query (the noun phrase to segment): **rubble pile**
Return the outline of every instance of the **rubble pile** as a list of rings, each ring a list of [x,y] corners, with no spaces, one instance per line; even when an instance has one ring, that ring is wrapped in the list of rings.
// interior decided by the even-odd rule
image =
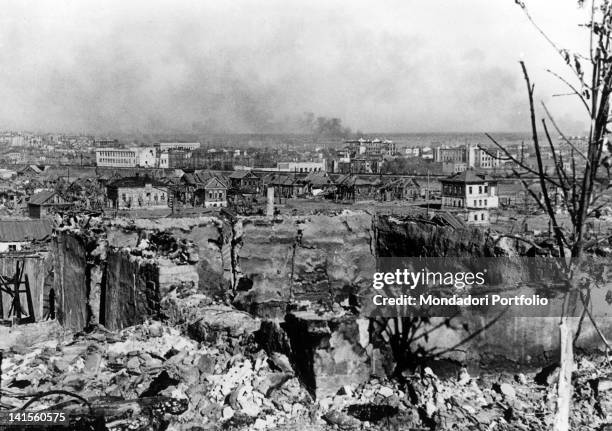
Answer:
[[[464,367],[453,377],[442,379],[427,366],[396,381],[377,376],[357,385],[348,382],[337,391],[315,399],[297,376],[288,357],[279,353],[266,354],[252,339],[260,321],[226,306],[209,305],[202,308],[198,319],[187,325],[186,334],[176,327],[153,321],[112,332],[99,327],[88,333],[77,333],[71,338],[45,339],[28,348],[15,346],[3,354],[0,405],[4,408],[20,407],[37,393],[64,390],[97,403],[140,403],[160,405],[150,420],[135,424],[136,419],[125,407],[118,423],[129,424],[135,429],[231,429],[394,429],[427,430],[432,429],[549,430],[555,398],[555,367],[549,367],[541,372],[515,375],[505,372],[483,372],[479,377],[471,376]],[[606,361],[582,358],[576,371],[572,429],[599,429],[612,421],[612,374]],[[76,408],[75,401],[65,394],[51,394],[35,401],[31,408]]]

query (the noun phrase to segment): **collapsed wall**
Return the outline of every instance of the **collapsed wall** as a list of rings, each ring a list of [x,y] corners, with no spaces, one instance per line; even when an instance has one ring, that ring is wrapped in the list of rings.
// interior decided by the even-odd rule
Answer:
[[[557,354],[559,347],[558,329],[560,312],[564,306],[564,297],[560,291],[545,291],[550,303],[536,316],[524,316],[519,307],[509,308],[502,313],[486,307],[457,308],[458,313],[452,320],[453,325],[442,325],[444,318],[434,318],[426,329],[436,327],[429,335],[420,339],[419,343],[424,351],[452,349],[445,355],[464,362],[512,361],[522,363],[546,363]],[[495,275],[504,287],[504,294],[509,296],[524,295],[528,297],[543,293],[538,287],[521,285],[517,282],[530,270],[526,256],[530,254],[531,245],[508,238],[499,239],[482,229],[473,228],[457,229],[384,216],[377,219],[377,248],[380,259],[401,256],[468,256],[472,258],[482,258],[505,257],[495,261],[499,262]],[[608,334],[612,332],[612,293],[606,288],[592,288],[590,312],[601,330]],[[579,347],[588,348],[602,347],[602,342],[590,319],[582,319],[581,334],[577,343]],[[572,295],[568,303],[575,305],[574,316],[580,316],[583,308],[577,296]],[[593,256],[589,259],[594,263],[609,264],[604,258]],[[580,317],[571,317],[570,321],[576,330],[580,321]]]
[[[237,243],[234,253],[236,257],[235,286],[237,293],[234,303],[240,308],[262,317],[284,317],[288,304],[303,301],[318,302],[329,307],[353,296],[363,289],[369,288],[376,265],[374,242],[373,217],[367,213],[346,211],[337,215],[316,215],[304,217],[284,217],[272,220],[264,218],[244,218],[235,226]]]
[[[102,323],[110,329],[122,328],[159,315],[160,301],[178,286],[192,286],[196,293],[223,301],[259,317],[277,322],[278,329],[292,310],[348,310],[358,304],[363,292],[371,289],[372,277],[381,259],[398,256],[464,256],[483,257],[524,255],[528,250],[524,244],[507,239],[498,240],[483,229],[455,229],[433,225],[425,221],[403,220],[389,216],[376,216],[361,211],[347,211],[333,215],[286,216],[276,218],[248,217],[233,220],[212,217],[122,220],[108,221],[103,233],[93,239],[85,233],[61,232],[54,242],[52,285],[58,297],[58,318],[63,325],[71,329],[82,329],[89,323]],[[464,310],[454,318],[453,328],[442,325],[421,341],[424,347],[452,348],[473,333],[478,333],[451,353],[452,357],[462,360],[477,360],[498,357],[521,362],[544,361],[558,349],[557,318],[561,297],[551,301],[549,316],[527,318],[509,312],[490,325],[495,316],[484,309]],[[601,323],[603,331],[612,330],[609,318],[612,307],[608,301],[611,295],[606,289],[594,289],[592,315]],[[597,346],[597,335],[589,320],[585,319],[580,340],[583,346]],[[499,269],[502,278],[510,284],[517,271],[510,265]]]
[[[141,323],[148,317],[153,317],[157,316],[160,301],[158,268],[156,262],[133,256],[124,251],[110,251],[108,255],[102,297],[103,304],[101,308],[100,323],[111,330],[115,330]]]
[[[85,327],[88,322],[87,306],[88,302],[88,286],[87,263],[85,241],[82,236],[70,233],[61,233],[54,238],[52,252],[54,259],[54,270],[53,285],[56,301],[56,313],[58,321],[66,328],[79,330]]]

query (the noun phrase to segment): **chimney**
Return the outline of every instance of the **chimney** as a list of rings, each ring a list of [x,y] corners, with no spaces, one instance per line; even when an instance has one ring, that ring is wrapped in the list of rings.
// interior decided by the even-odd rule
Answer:
[[[266,216],[270,218],[273,218],[274,214],[274,187],[272,186],[268,186],[267,191],[267,201]]]

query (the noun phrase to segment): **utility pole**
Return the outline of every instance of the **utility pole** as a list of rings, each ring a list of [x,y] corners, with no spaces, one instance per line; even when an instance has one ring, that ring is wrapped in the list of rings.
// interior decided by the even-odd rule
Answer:
[[[429,191],[430,183],[429,170],[427,170],[427,188],[426,192],[427,210],[427,217],[429,217]]]

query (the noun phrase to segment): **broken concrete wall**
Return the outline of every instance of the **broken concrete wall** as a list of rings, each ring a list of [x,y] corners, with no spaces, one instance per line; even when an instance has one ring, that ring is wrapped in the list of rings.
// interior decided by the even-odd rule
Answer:
[[[159,280],[158,278],[160,293],[162,297],[173,288],[179,286],[198,286],[200,278],[198,273],[197,266],[193,265],[177,265],[167,259],[161,258],[158,261]]]
[[[422,339],[418,342],[427,350],[434,348],[440,350],[456,347],[445,356],[463,362],[476,363],[481,362],[508,361],[533,365],[545,364],[557,357],[559,349],[559,317],[563,304],[562,294],[550,300],[546,307],[541,307],[541,316],[525,316],[518,307],[509,308],[501,314],[499,309],[495,312],[484,307],[463,308],[458,316],[452,320],[453,328],[441,325],[429,334],[428,340]],[[607,289],[592,289],[591,312],[601,331],[608,337],[612,334],[612,306],[606,299]],[[583,320],[576,346],[588,350],[599,348],[605,351],[605,346],[588,316]],[[506,290],[506,295],[525,295],[529,297],[537,293],[535,289],[527,287]],[[578,307],[570,321],[576,332],[582,307]],[[436,327],[444,318],[433,318],[429,327]]]
[[[298,376],[310,393],[317,399],[335,395],[341,387],[355,388],[370,378],[370,361],[365,350],[359,343],[359,329],[356,319],[350,316],[323,316],[308,312],[296,312],[287,315],[284,327],[290,341],[291,347],[290,358]]]
[[[161,233],[170,234],[169,238],[179,242],[193,244],[184,263],[190,263],[194,268],[182,268],[190,274],[185,279],[177,278],[175,284],[194,282],[198,285],[200,291],[211,296],[224,296],[231,289],[233,282],[233,273],[231,248],[232,234],[232,227],[225,219],[214,217],[185,217],[183,218],[136,219],[133,220],[121,219],[112,220],[108,236],[109,246],[117,248],[136,248],[140,239],[145,238],[151,238]],[[165,273],[169,277],[163,279],[163,283],[172,284],[172,270],[168,269]],[[192,276],[195,269],[197,276],[197,280]],[[174,274],[178,276],[181,273],[177,270]],[[158,248],[164,245],[157,243]],[[169,268],[170,264],[163,267]]]
[[[236,265],[236,304],[243,309],[263,317],[283,317],[287,303],[305,300],[329,305],[370,286],[372,274],[376,269],[372,216],[363,212],[347,212],[337,215],[316,215],[304,217],[288,217],[272,220],[261,218],[242,219],[236,229],[239,241],[235,249]]]
[[[159,274],[158,267],[155,261],[132,256],[127,251],[108,251],[104,285],[101,294],[103,303],[101,310],[100,322],[110,330],[114,330],[141,323],[147,318],[158,317],[160,299],[159,286]]]
[[[562,294],[550,298],[549,306],[540,308],[540,315],[525,317],[518,308],[509,309],[500,316],[499,309],[495,312],[485,307],[459,308],[459,314],[452,320],[453,328],[442,325],[430,334],[426,343],[424,338],[419,341],[426,351],[434,347],[440,350],[456,347],[447,356],[461,361],[473,362],[498,360],[537,364],[545,363],[557,354],[559,347],[558,327],[560,311],[563,303]],[[524,255],[526,249],[523,243],[512,241],[496,242],[485,230],[469,228],[457,230],[421,222],[399,220],[392,217],[383,216],[376,219],[377,233],[377,247],[379,258],[414,256],[458,256],[483,257]],[[591,312],[604,334],[612,334],[612,300],[608,288],[596,288],[592,290]],[[516,268],[517,259],[508,259],[507,265],[501,264],[496,270],[506,286],[504,296],[525,295],[529,297],[543,292],[527,286],[517,287],[515,281],[527,268]],[[587,348],[594,348],[603,344],[588,317],[583,323],[578,345]],[[429,327],[436,327],[443,318],[434,318]],[[578,325],[579,317],[572,318],[574,325]],[[579,316],[581,309],[579,305],[575,315]],[[469,337],[467,342],[458,344]],[[469,338],[474,332],[478,335]]]
[[[171,231],[178,239],[186,239],[193,242],[197,248],[197,260],[194,264],[197,270],[199,290],[211,296],[224,297],[227,291],[231,289],[233,281],[233,273],[231,259],[232,226],[226,221],[221,219],[209,217],[194,219],[194,226],[189,229],[175,229]]]
[[[64,232],[55,237],[53,245],[54,269],[53,288],[55,292],[56,302],[56,314],[59,321],[65,328],[79,330],[83,329],[88,324],[88,283],[86,249],[83,238],[75,234]]]
[[[377,241],[376,245],[378,256],[385,257],[428,256],[435,257],[456,256],[489,257],[507,254],[507,250],[503,250],[500,246],[495,244],[491,237],[482,229],[476,228],[454,229],[450,227],[443,227],[428,223],[408,220],[401,220],[392,216],[380,216],[375,220]]]
[[[57,253],[53,253],[53,286],[58,294],[58,314],[67,327],[81,329],[90,317],[92,323],[100,321],[111,329],[128,326],[158,313],[160,298],[174,285],[197,285],[198,292],[210,297],[228,297],[235,291],[235,305],[260,317],[284,321],[288,305],[308,301],[328,308],[371,287],[372,274],[377,268],[379,257],[426,255],[433,256],[509,256],[524,251],[514,242],[497,242],[482,229],[457,230],[384,216],[376,217],[364,212],[347,211],[336,215],[287,216],[273,220],[261,217],[250,217],[231,222],[211,217],[147,220],[114,220],[107,226],[109,251],[97,260],[88,258],[86,241],[73,234],[62,234],[56,242]],[[525,318],[508,314],[467,343],[463,357],[501,356],[512,360],[527,361],[546,357],[557,348],[556,321],[555,317]],[[179,241],[193,243],[198,258],[191,263],[161,257],[151,250],[139,251],[142,256],[133,256],[141,240],[152,232],[167,232]],[[603,324],[611,314],[606,299],[607,290],[593,291],[595,306],[592,314],[612,333],[612,325]],[[485,310],[473,309],[455,319],[462,325],[476,329],[483,327],[491,318]],[[442,346],[452,346],[466,335],[461,332],[441,328],[430,339]],[[596,334],[591,325],[585,321],[581,339],[585,346],[597,345]]]

